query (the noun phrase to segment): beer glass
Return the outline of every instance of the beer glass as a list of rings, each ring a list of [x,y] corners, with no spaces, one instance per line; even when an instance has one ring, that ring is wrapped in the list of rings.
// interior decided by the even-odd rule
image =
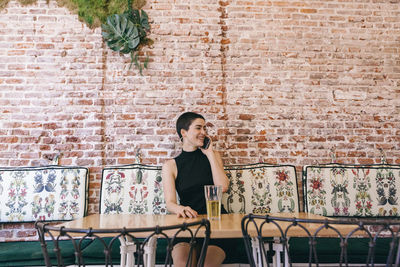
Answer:
[[[222,191],[222,187],[217,185],[205,185],[204,188],[206,202],[207,210],[207,216],[209,220],[219,220],[221,216],[221,207]]]

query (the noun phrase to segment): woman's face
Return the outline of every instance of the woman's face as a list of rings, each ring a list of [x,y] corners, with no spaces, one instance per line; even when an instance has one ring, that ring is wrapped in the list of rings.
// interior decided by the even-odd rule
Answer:
[[[206,127],[205,122],[202,118],[198,118],[194,120],[193,121],[186,132],[183,128],[182,133],[182,135],[185,141],[190,145],[197,147],[202,146],[207,132],[206,131]]]

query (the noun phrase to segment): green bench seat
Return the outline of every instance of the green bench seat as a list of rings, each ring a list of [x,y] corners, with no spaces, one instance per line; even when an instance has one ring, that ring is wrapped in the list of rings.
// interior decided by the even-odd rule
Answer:
[[[317,245],[317,253],[319,262],[327,264],[332,263],[339,263],[340,247],[340,239],[336,238],[319,238]],[[369,240],[364,238],[352,238],[348,240],[348,247],[347,251],[348,262],[356,264],[366,263],[369,246]],[[290,249],[290,256],[293,263],[301,263],[308,262],[309,251],[308,238],[290,238],[289,245],[292,249]],[[387,254],[389,250],[391,239],[381,238],[377,240],[377,244],[375,247],[375,256],[374,263],[386,264]]]
[[[0,243],[0,266],[44,266],[44,261],[41,246],[38,241],[22,241],[18,242],[6,242]],[[70,265],[75,263],[74,252],[73,246],[71,245],[69,241],[63,241],[63,254],[66,265]],[[54,254],[52,252],[52,261],[56,265],[56,260]],[[54,247],[51,247],[51,242],[49,242],[49,252]]]

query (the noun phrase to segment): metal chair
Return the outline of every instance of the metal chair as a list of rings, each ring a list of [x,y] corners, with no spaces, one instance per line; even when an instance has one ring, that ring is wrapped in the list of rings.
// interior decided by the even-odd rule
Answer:
[[[196,222],[161,227],[110,229],[81,229],[52,226],[48,223],[42,222],[36,222],[35,226],[37,230],[46,266],[49,267],[54,265],[59,266],[71,265],[64,257],[73,257],[76,266],[85,266],[87,265],[84,251],[89,247],[95,243],[100,244],[100,249],[96,249],[97,253],[102,252],[104,257],[104,266],[114,266],[113,260],[111,256],[113,249],[118,249],[118,244],[116,244],[120,237],[126,238],[130,240],[130,250],[123,252],[129,255],[130,266],[146,266],[144,259],[146,244],[156,237],[160,240],[165,240],[166,244],[166,254],[164,262],[164,266],[172,266],[172,262],[171,253],[174,245],[183,239],[190,244],[190,252],[188,257],[186,266],[192,266],[192,257],[193,253],[196,249],[201,248],[197,263],[197,266],[203,266],[210,237],[210,223],[206,218]]]
[[[296,253],[301,253],[307,256],[303,257],[308,266],[321,266],[328,263],[326,257],[331,255],[335,262],[335,266],[349,266],[349,264],[356,263],[357,266],[376,266],[378,257],[382,260],[381,264],[385,266],[400,266],[400,251],[399,240],[400,220],[378,218],[362,219],[352,218],[330,219],[305,219],[282,217],[275,217],[267,215],[258,215],[250,214],[243,217],[241,226],[247,255],[249,260],[250,266],[272,266],[271,262],[272,257],[265,248],[262,241],[265,237],[275,237],[282,244],[284,253],[288,258],[285,265],[292,266],[293,262],[299,263],[296,259]],[[357,256],[361,255],[361,262],[356,262],[353,261],[355,250],[360,250],[361,244],[365,244],[365,250],[361,251]],[[300,239],[302,242],[289,246],[289,241],[293,241],[293,239]],[[323,247],[328,241],[328,248],[323,252]],[[255,255],[253,251],[258,251],[260,255]],[[335,254],[335,246],[337,246],[336,250],[339,254]],[[262,257],[261,261],[255,257]]]

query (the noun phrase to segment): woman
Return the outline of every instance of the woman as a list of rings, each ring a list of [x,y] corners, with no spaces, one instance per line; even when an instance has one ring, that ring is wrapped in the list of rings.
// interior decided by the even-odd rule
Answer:
[[[181,154],[177,157],[166,162],[163,166],[162,173],[163,183],[166,205],[169,212],[177,214],[178,217],[187,218],[194,218],[201,214],[206,214],[206,203],[204,193],[204,185],[209,185],[213,184],[222,186],[222,191],[226,192],[228,188],[229,182],[224,170],[222,160],[218,152],[214,151],[211,140],[207,149],[202,148],[204,141],[207,136],[206,129],[205,120],[202,115],[192,112],[186,112],[179,117],[176,124],[176,130],[183,144]],[[225,258],[225,252],[219,247],[211,244],[208,248],[205,260],[205,266],[220,266]],[[185,266],[189,251],[189,244],[185,243],[179,243],[173,248],[172,255],[175,266]],[[180,204],[177,204],[176,193],[178,193]],[[226,213],[225,209],[221,207],[222,213]]]

